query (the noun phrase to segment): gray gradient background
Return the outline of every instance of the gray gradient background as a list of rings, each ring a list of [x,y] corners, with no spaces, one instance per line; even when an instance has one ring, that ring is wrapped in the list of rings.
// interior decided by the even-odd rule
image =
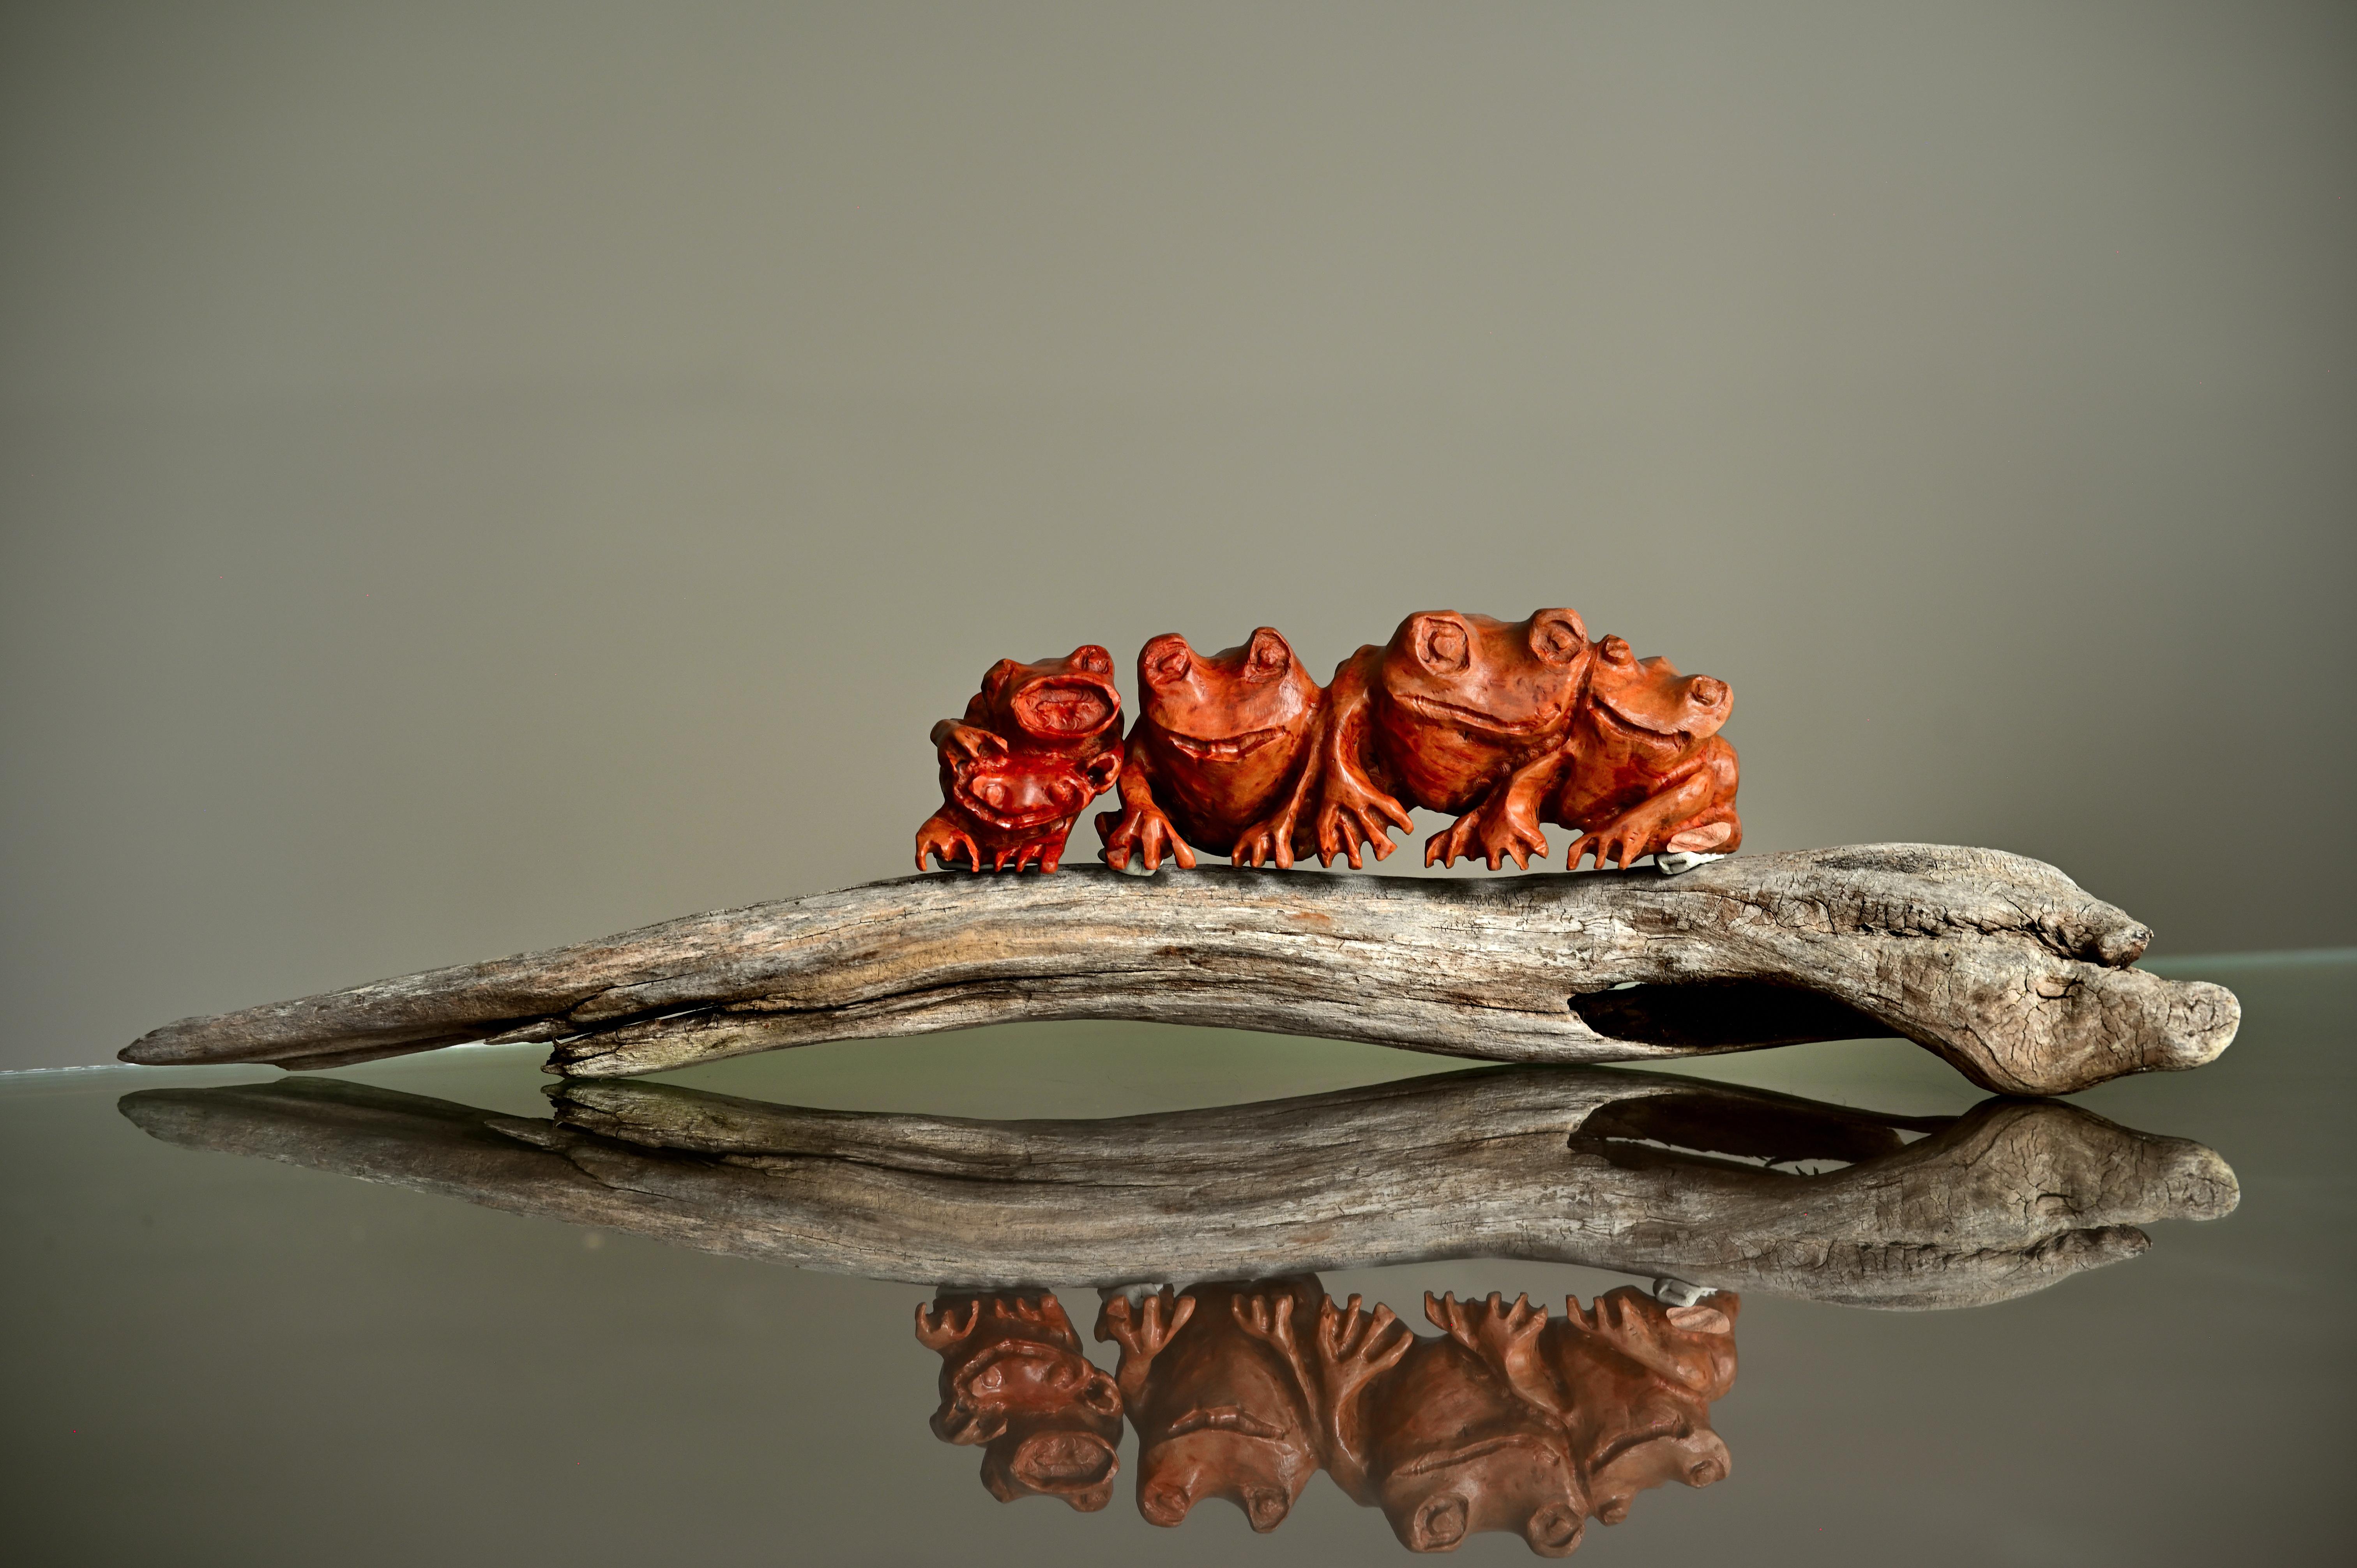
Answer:
[[[2160,929],[2160,952],[2347,944],[2357,484],[2357,12],[2345,5],[1071,5],[76,4],[0,11],[0,623],[5,1067],[97,1061],[157,1022],[899,872],[934,789],[924,736],[992,660],[1103,641],[1121,661],[1168,628],[1213,649],[1275,623],[1318,671],[1422,607],[1519,614],[1552,603],[1735,685],[1753,848],[1910,837],[1990,844],[2045,857]]]

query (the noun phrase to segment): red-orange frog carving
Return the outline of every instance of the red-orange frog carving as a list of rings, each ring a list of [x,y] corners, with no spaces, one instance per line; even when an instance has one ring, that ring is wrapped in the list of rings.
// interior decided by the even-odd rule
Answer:
[[[917,1337],[942,1357],[941,1402],[930,1424],[942,1442],[985,1447],[981,1474],[985,1487],[1003,1503],[1028,1496],[1057,1496],[1080,1511],[1100,1510],[1109,1501],[1118,1466],[1123,1401],[1112,1379],[1088,1360],[1059,1301],[1046,1292],[997,1292],[972,1295],[946,1294],[917,1310]]]
[[[916,862],[921,871],[931,856],[950,868],[962,857],[978,873],[987,854],[994,871],[1036,864],[1043,873],[1056,871],[1072,824],[1090,801],[1113,786],[1122,768],[1120,707],[1109,651],[1085,644],[1065,658],[1024,664],[1005,659],[990,669],[961,721],[941,721],[930,736],[939,756],[943,806],[917,830]]]
[[[1541,1556],[1565,1556],[1578,1545],[1589,1518],[1620,1523],[1638,1492],[1673,1481],[1700,1487],[1725,1478],[1732,1466],[1726,1444],[1709,1427],[1710,1406],[1733,1386],[1738,1297],[1725,1292],[1671,1307],[1629,1286],[1602,1294],[1586,1310],[1572,1297],[1559,1321],[1526,1299],[1425,1297],[1425,1313],[1442,1337],[1416,1337],[1386,1306],[1333,1301],[1312,1274],[1108,1294],[1095,1334],[1120,1346],[1120,1365],[1112,1379],[1085,1360],[1061,1308],[1047,1292],[945,1293],[917,1316],[919,1337],[944,1358],[933,1431],[946,1442],[985,1444],[984,1480],[996,1498],[1057,1495],[1082,1510],[1104,1507],[1117,1467],[1114,1451],[1125,1411],[1139,1435],[1137,1506],[1149,1522],[1175,1527],[1206,1497],[1233,1501],[1258,1532],[1277,1528],[1321,1466],[1359,1503],[1382,1510],[1402,1542],[1416,1552],[1450,1552],[1479,1531],[1512,1531]]]
[[[1463,815],[1451,833],[1465,842],[1498,843],[1505,854],[1516,838],[1508,802],[1524,802],[1526,817],[1555,774],[1593,655],[1578,615],[1557,607],[1513,623],[1449,611],[1418,613],[1403,620],[1387,645],[1364,647],[1337,668],[1318,729],[1315,764],[1269,818],[1247,833],[1243,852],[1289,866],[1296,843],[1315,847],[1322,865],[1340,854],[1359,868],[1362,842],[1382,860],[1395,848],[1385,828],[1413,830],[1408,806]]]
[[[1718,1292],[1685,1306],[1668,1306],[1628,1286],[1600,1295],[1584,1311],[1569,1297],[1566,1317],[1541,1335],[1541,1351],[1569,1404],[1569,1429],[1585,1474],[1595,1518],[1609,1526],[1623,1521],[1638,1492],[1672,1482],[1699,1488],[1726,1478],[1732,1467],[1728,1448],[1709,1425],[1709,1407],[1732,1388],[1736,1373],[1734,1330],[1741,1302],[1735,1293]]]
[[[1311,738],[1325,696],[1279,632],[1264,626],[1243,646],[1205,656],[1177,634],[1160,635],[1146,644],[1137,660],[1142,711],[1130,728],[1119,785],[1122,811],[1097,817],[1105,862],[1125,869],[1134,852],[1151,872],[1167,854],[1184,868],[1195,865],[1192,847],[1258,864],[1268,857],[1265,842],[1246,843],[1247,832],[1295,790],[1308,767]]]
[[[1121,1348],[1116,1377],[1139,1442],[1138,1507],[1143,1517],[1158,1526],[1176,1526],[1206,1497],[1222,1498],[1241,1508],[1254,1530],[1266,1533],[1282,1522],[1320,1466],[1322,1444],[1318,1414],[1293,1356],[1261,1328],[1280,1302],[1284,1317],[1312,1311],[1324,1294],[1313,1277],[1294,1276],[1243,1284],[1200,1283],[1177,1295],[1167,1287],[1136,1302],[1119,1294],[1107,1299],[1094,1332]]]
[[[1592,852],[1599,867],[1617,860],[1623,869],[1641,856],[1669,851],[1730,853],[1741,844],[1741,828],[1736,807],[1739,767],[1734,748],[1717,734],[1732,712],[1732,688],[1710,676],[1684,676],[1664,658],[1638,659],[1625,639],[1610,635],[1600,641],[1558,775],[1546,793],[1544,819],[1580,832],[1567,855],[1566,869],[1574,869]],[[1545,854],[1543,839],[1534,853]]]

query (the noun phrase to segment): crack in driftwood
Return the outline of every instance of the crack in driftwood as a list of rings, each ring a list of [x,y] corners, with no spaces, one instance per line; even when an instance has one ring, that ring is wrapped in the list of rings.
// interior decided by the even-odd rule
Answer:
[[[1668,879],[1651,870],[1458,881],[1211,868],[1138,878],[1085,866],[1047,877],[930,875],[676,920],[578,946],[436,971],[155,1030],[121,1054],[149,1065],[253,1060],[300,1069],[339,1065],[479,1038],[551,1043],[550,1070],[569,1077],[629,1076],[818,1041],[918,1034],[1017,1020],[1136,1019],[1353,1039],[1508,1062],[1660,1060],[1800,1040],[1900,1035],[1938,1053],[1981,1087],[2013,1095],[2066,1093],[2126,1072],[2198,1067],[2226,1048],[2240,1015],[2230,992],[2133,970],[2151,933],[2044,864],[1996,852],[1929,845],[1881,845],[1732,858]]]

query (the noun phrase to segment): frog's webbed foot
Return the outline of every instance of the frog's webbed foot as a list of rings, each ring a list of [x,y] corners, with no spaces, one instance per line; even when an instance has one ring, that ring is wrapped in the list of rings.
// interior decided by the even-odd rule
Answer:
[[[1295,835],[1297,813],[1290,803],[1275,814],[1245,829],[1238,837],[1231,853],[1232,865],[1256,867],[1272,865],[1281,870],[1289,870],[1294,863]]]
[[[1641,805],[1598,830],[1582,833],[1566,856],[1566,870],[1577,870],[1583,858],[1593,852],[1598,870],[1616,863],[1624,871],[1638,860],[1664,847],[1668,835],[1658,812]]]
[[[1345,779],[1329,783],[1323,791],[1314,823],[1320,865],[1330,865],[1337,854],[1345,856],[1351,869],[1362,869],[1361,844],[1371,847],[1378,862],[1387,857],[1397,847],[1384,830],[1387,825],[1410,832],[1415,823],[1404,807],[1388,794]]]
[[[1028,865],[1035,863],[1040,874],[1052,874],[1058,869],[1071,826],[1068,820],[1048,836],[1022,842],[999,851],[994,859],[993,871],[1004,871],[1011,860],[1015,870],[1019,874]]]
[[[1534,814],[1512,801],[1509,792],[1501,787],[1491,797],[1427,842],[1426,865],[1439,864],[1452,866],[1458,856],[1484,859],[1490,870],[1499,870],[1503,860],[1511,857],[1519,869],[1528,869],[1530,856],[1546,857],[1549,845]]]
[[[1536,1348],[1548,1318],[1546,1308],[1520,1294],[1511,1305],[1496,1292],[1484,1300],[1457,1301],[1452,1293],[1437,1298],[1427,1292],[1425,1305],[1427,1319],[1488,1364],[1524,1402],[1560,1416],[1568,1406],[1540,1369]]]
[[[1361,1309],[1362,1297],[1355,1293],[1339,1305],[1329,1296],[1321,1303],[1313,1352],[1330,1404],[1337,1402],[1374,1377],[1396,1364],[1413,1345],[1414,1337],[1388,1306],[1378,1304],[1371,1314]]]
[[[1135,1303],[1125,1295],[1114,1295],[1104,1302],[1092,1334],[1099,1342],[1114,1342],[1119,1347],[1124,1365],[1149,1363],[1189,1319],[1198,1303],[1193,1295],[1179,1296],[1168,1285]]]
[[[1094,820],[1103,843],[1100,858],[1115,868],[1126,871],[1133,851],[1140,856],[1145,871],[1155,872],[1166,854],[1181,867],[1190,869],[1196,865],[1194,854],[1166,814],[1155,806],[1125,804],[1120,811],[1099,813]]]
[[[920,1304],[916,1310],[916,1335],[926,1348],[940,1351],[972,1335],[980,1323],[984,1305],[979,1297],[932,1305]]]
[[[970,832],[961,824],[945,813],[937,812],[921,825],[916,835],[916,865],[920,871],[928,869],[928,856],[936,858],[944,869],[956,869],[957,852],[963,850],[968,868],[977,873],[983,868],[981,853]]]

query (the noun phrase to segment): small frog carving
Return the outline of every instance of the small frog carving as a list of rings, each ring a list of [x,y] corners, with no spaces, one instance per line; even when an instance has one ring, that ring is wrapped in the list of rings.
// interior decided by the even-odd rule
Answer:
[[[1168,854],[1183,868],[1195,865],[1194,849],[1229,855],[1241,865],[1257,849],[1256,865],[1269,858],[1265,840],[1248,846],[1245,834],[1297,786],[1309,758],[1309,743],[1325,695],[1276,630],[1263,627],[1243,646],[1200,655],[1178,634],[1160,635],[1144,645],[1137,664],[1142,709],[1127,737],[1119,789],[1123,810],[1097,817],[1105,862],[1125,870],[1134,852],[1149,873]]]
[[[982,1480],[1002,1503],[1028,1496],[1057,1496],[1079,1511],[1094,1511],[1107,1505],[1116,1474],[1123,1402],[1113,1380],[1083,1357],[1078,1337],[1055,1295],[1043,1292],[996,1292],[975,1294],[946,1292],[916,1314],[917,1338],[942,1356],[941,1402],[930,1423],[936,1436],[950,1444],[983,1446]]]
[[[1036,864],[1043,873],[1056,871],[1071,827],[1090,800],[1113,787],[1122,769],[1120,697],[1112,682],[1112,656],[1101,646],[1083,645],[1066,657],[1026,664],[1004,659],[987,671],[962,720],[937,723],[931,735],[940,763],[943,805],[916,832],[916,865],[925,870],[930,856],[946,868],[963,861],[979,873],[987,852],[994,871]]]
[[[1591,852],[1599,868],[1616,860],[1623,869],[1644,855],[1668,851],[1730,853],[1741,844],[1741,828],[1736,807],[1739,767],[1735,750],[1717,733],[1731,713],[1733,693],[1726,682],[1708,676],[1684,676],[1664,658],[1638,659],[1625,639],[1609,635],[1598,647],[1566,748],[1566,762],[1547,795],[1543,818],[1580,833],[1567,855],[1566,869],[1576,869]]]
[[[1540,1354],[1567,1398],[1567,1420],[1597,1520],[1609,1527],[1624,1520],[1638,1492],[1672,1482],[1697,1487],[1717,1484],[1731,1472],[1730,1450],[1710,1425],[1710,1406],[1730,1391],[1736,1376],[1735,1325],[1741,1305],[1735,1292],[1716,1292],[1689,1305],[1673,1307],[1626,1286],[1601,1294],[1585,1310],[1571,1297],[1564,1318],[1548,1326],[1540,1341]]]

